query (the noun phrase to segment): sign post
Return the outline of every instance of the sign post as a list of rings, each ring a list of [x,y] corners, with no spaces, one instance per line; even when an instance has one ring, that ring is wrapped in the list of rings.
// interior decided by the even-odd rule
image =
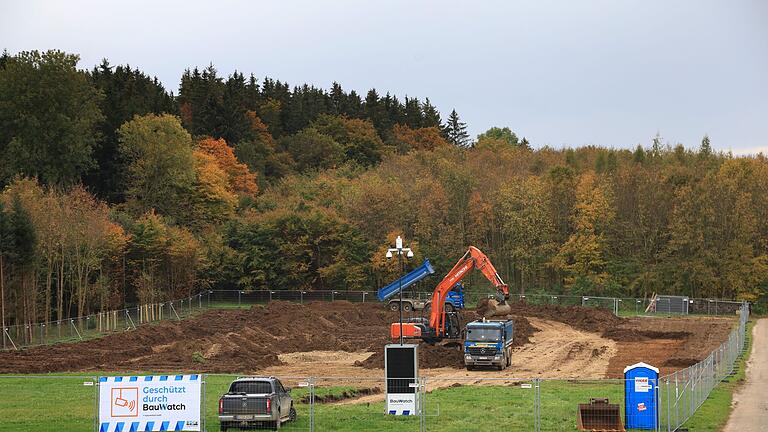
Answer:
[[[163,375],[161,376],[120,376],[99,378],[99,403],[98,408],[99,432],[169,431],[201,431],[201,375]]]
[[[390,344],[385,346],[386,404],[386,413],[392,415],[418,415],[418,400],[419,392],[417,344]]]

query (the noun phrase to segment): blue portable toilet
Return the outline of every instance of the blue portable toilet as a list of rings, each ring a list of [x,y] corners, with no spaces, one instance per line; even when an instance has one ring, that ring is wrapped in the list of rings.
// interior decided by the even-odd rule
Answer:
[[[624,368],[625,388],[625,424],[627,429],[643,429],[656,430],[658,423],[658,385],[659,369],[642,362]]]

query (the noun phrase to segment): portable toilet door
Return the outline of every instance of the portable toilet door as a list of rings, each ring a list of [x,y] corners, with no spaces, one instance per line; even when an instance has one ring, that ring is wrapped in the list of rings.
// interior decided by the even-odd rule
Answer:
[[[658,423],[658,385],[659,369],[644,363],[638,363],[624,368],[625,388],[625,424],[627,429],[643,429],[656,430]]]

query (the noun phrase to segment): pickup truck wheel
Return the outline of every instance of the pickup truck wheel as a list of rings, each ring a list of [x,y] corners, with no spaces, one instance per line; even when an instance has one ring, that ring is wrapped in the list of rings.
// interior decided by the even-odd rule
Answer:
[[[220,427],[220,431],[222,432],[226,432],[228,430],[228,426],[224,424],[221,424]]]
[[[289,412],[289,421],[295,421],[297,418],[297,413],[294,407],[292,405]]]
[[[404,303],[402,307],[403,307],[403,311],[409,312],[413,310],[413,306],[409,303]]]
[[[389,303],[389,309],[392,311],[398,311],[399,309],[399,304],[396,302],[393,302]]]

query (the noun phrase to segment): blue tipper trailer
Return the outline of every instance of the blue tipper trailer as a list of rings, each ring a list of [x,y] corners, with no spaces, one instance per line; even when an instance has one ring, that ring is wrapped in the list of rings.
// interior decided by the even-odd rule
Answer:
[[[658,385],[659,369],[642,362],[624,368],[625,388],[625,424],[627,429],[641,429],[656,430],[659,418],[658,407]]]
[[[431,264],[428,259],[425,259],[424,263],[407,274],[384,287],[378,290],[377,297],[379,301],[384,301],[405,289],[435,272]]]

